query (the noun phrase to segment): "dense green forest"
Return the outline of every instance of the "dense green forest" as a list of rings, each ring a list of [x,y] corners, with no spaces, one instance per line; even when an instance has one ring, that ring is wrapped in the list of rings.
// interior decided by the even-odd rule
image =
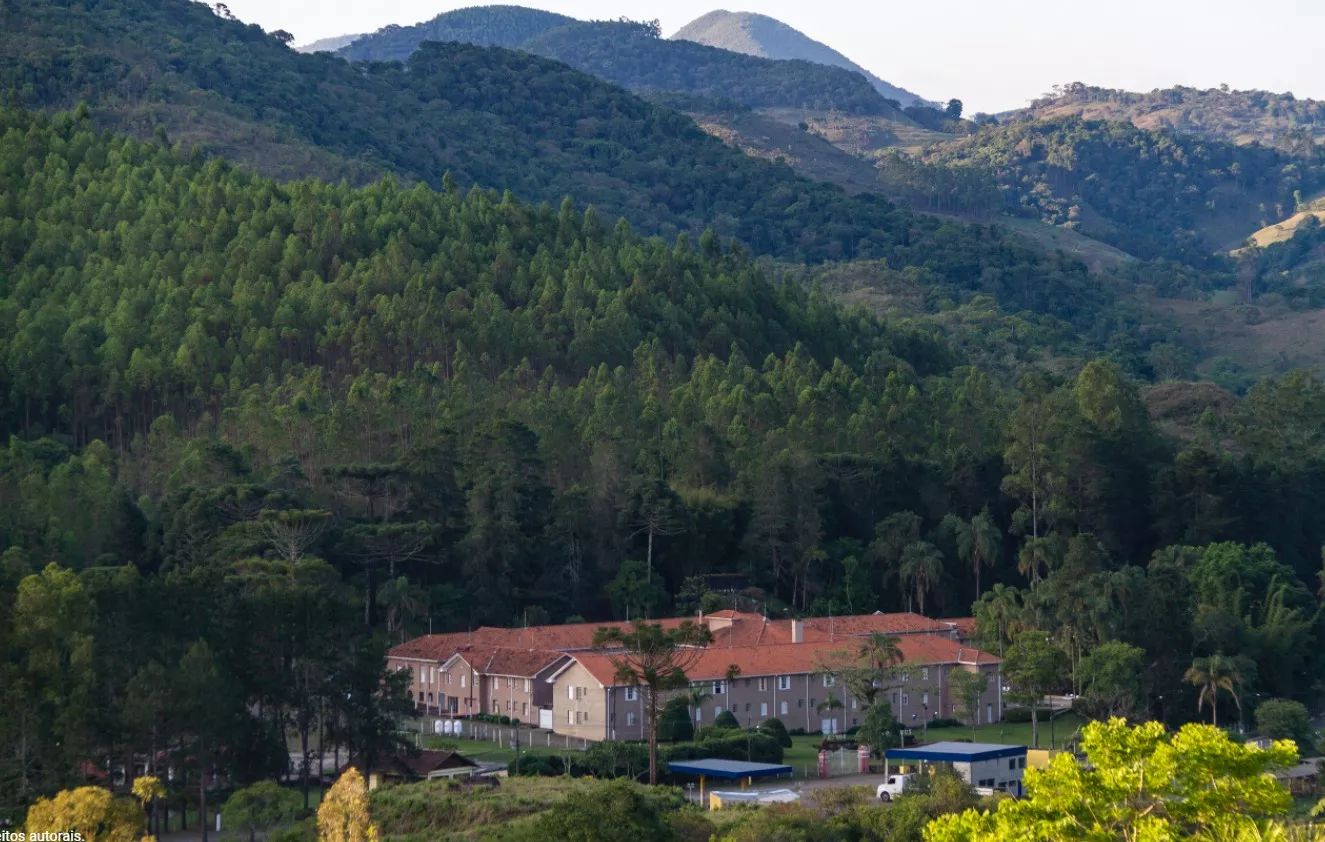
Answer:
[[[1292,94],[1253,90],[1232,90],[1225,86],[1215,89],[1198,89],[1181,86],[1142,93],[1096,87],[1077,82],[1055,88],[1052,93],[1034,101],[1024,112],[1036,117],[1075,115],[1087,118],[1127,121],[1146,129],[1166,129],[1239,144],[1259,143],[1305,157],[1314,157],[1316,145],[1325,134],[1325,103],[1295,98]]]
[[[727,98],[750,107],[785,107],[840,111],[855,114],[892,114],[897,112],[862,75],[848,70],[802,60],[778,61],[710,47],[690,41],[663,39],[656,23],[614,22],[583,22],[518,7],[474,7],[445,13],[428,22],[409,27],[391,27],[362,38],[337,53],[343,57],[361,61],[404,61],[425,41],[453,41],[512,48],[564,62],[570,66],[635,91],[674,91],[698,96]]]
[[[1200,266],[1214,266],[1213,253],[1230,240],[1237,244],[1252,231],[1292,213],[1300,195],[1320,188],[1325,172],[1319,164],[1260,146],[1243,147],[1179,133],[1145,131],[1124,123],[1065,117],[1047,120],[1023,120],[985,127],[971,137],[931,149],[925,160],[938,165],[972,167],[993,177],[1005,194],[1005,207],[1011,212],[1035,216],[1050,224],[1070,226],[1139,257],[1178,260]],[[971,187],[978,205],[986,200],[977,183]]]
[[[1258,384],[1244,399],[1211,404],[1186,439],[1167,438],[1151,422],[1136,383],[1110,358],[1052,370],[982,371],[933,324],[886,324],[793,283],[771,283],[748,255],[713,236],[648,239],[566,202],[556,211],[487,191],[380,183],[362,189],[308,181],[279,185],[246,170],[95,130],[83,112],[48,118],[8,108],[0,119],[0,382],[5,383],[0,460],[1,591],[0,774],[6,809],[77,778],[83,759],[151,749],[153,735],[171,734],[182,762],[214,761],[240,782],[269,776],[283,764],[279,730],[343,729],[348,746],[385,746],[393,696],[375,694],[382,644],[422,629],[689,611],[714,602],[700,575],[744,573],[769,612],[855,613],[925,604],[933,614],[967,614],[975,597],[988,647],[1007,647],[1027,625],[1052,630],[1071,660],[1054,689],[1097,687],[1087,666],[1124,646],[1125,704],[1179,721],[1196,715],[1195,688],[1181,679],[1194,658],[1235,658],[1243,693],[1309,699],[1319,616],[1314,590],[1325,529],[1315,517],[1325,485],[1325,384],[1304,373]]]
[[[309,148],[334,155],[342,166],[302,165],[294,169],[324,176],[387,171],[440,188],[447,172],[458,185],[511,190],[523,199],[557,204],[568,194],[612,220],[623,216],[644,233],[697,235],[709,227],[724,239],[736,237],[757,254],[808,261],[863,257],[926,267],[951,284],[998,294],[1016,307],[1073,309],[1065,289],[1084,285],[1084,270],[1070,261],[1044,257],[998,229],[947,223],[895,208],[876,196],[848,196],[835,187],[798,177],[785,165],[752,159],[704,133],[690,119],[555,62],[495,48],[432,44],[412,58],[408,68],[382,63],[355,68],[332,56],[295,54],[280,38],[216,15],[206,6],[186,1],[102,0],[93,7],[54,0],[17,0],[0,8],[0,88],[13,88],[26,106],[71,105],[84,98],[102,123],[186,136],[200,150],[262,165]]]
[[[353,43],[337,51],[338,55],[353,61],[407,61],[422,41],[454,42],[519,49],[527,41],[551,29],[579,23],[576,19],[558,14],[524,7],[495,5],[471,7],[446,12],[428,21],[410,26],[391,25],[371,34],[361,36]]]

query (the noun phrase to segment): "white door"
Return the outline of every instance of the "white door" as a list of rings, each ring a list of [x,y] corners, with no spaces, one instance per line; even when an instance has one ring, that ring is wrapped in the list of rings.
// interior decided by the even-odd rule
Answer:
[[[821,720],[821,733],[826,734],[834,734],[838,733],[838,720],[835,718],[827,718]]]
[[[551,730],[553,727],[553,711],[550,709],[539,709],[539,727],[546,730]]]

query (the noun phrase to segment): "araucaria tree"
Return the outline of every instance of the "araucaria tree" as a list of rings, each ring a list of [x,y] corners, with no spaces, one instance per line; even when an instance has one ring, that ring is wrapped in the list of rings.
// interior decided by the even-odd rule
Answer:
[[[657,727],[666,693],[688,687],[687,670],[694,666],[713,639],[708,627],[687,620],[674,629],[664,630],[661,626],[636,620],[629,628],[605,627],[598,629],[594,636],[594,646],[607,652],[614,667],[616,682],[642,688],[645,693],[645,710],[649,752],[649,782],[657,784]]]

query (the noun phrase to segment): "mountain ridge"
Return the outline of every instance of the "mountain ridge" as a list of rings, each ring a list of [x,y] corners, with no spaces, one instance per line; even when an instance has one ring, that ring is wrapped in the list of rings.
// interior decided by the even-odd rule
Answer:
[[[670,40],[686,40],[745,54],[779,60],[799,59],[843,68],[863,75],[884,97],[898,101],[903,106],[932,104],[915,93],[883,80],[833,48],[772,17],[756,13],[715,10],[692,21],[670,36]]]

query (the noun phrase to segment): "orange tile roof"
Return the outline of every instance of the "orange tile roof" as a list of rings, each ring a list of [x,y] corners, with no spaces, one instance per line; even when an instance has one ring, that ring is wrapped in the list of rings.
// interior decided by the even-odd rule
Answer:
[[[952,625],[956,630],[959,636],[963,638],[970,638],[974,636],[976,632],[976,626],[977,620],[973,617],[960,617],[956,618],[947,618],[940,621]]]
[[[839,655],[850,657],[855,655],[859,640],[848,639],[830,642],[733,647],[709,646],[687,673],[690,679],[704,681],[725,678],[731,665],[737,666],[741,677],[782,675],[821,672]],[[968,646],[964,647],[944,635],[906,635],[897,640],[905,664],[929,665],[938,664],[1000,664],[999,658]],[[615,685],[616,660],[609,652],[588,651],[569,654],[605,686]]]
[[[950,627],[940,621],[930,619],[916,613],[881,613],[835,617],[808,618],[801,621],[803,625],[803,638],[805,642],[835,640],[844,637],[858,637],[877,632],[892,635],[902,635],[916,633],[941,633],[950,631]],[[791,621],[780,621],[789,625]]]
[[[536,649],[485,648],[480,647],[462,646],[453,654],[464,659],[476,672],[485,675],[524,677],[532,677],[558,661],[568,657],[564,652]]]

